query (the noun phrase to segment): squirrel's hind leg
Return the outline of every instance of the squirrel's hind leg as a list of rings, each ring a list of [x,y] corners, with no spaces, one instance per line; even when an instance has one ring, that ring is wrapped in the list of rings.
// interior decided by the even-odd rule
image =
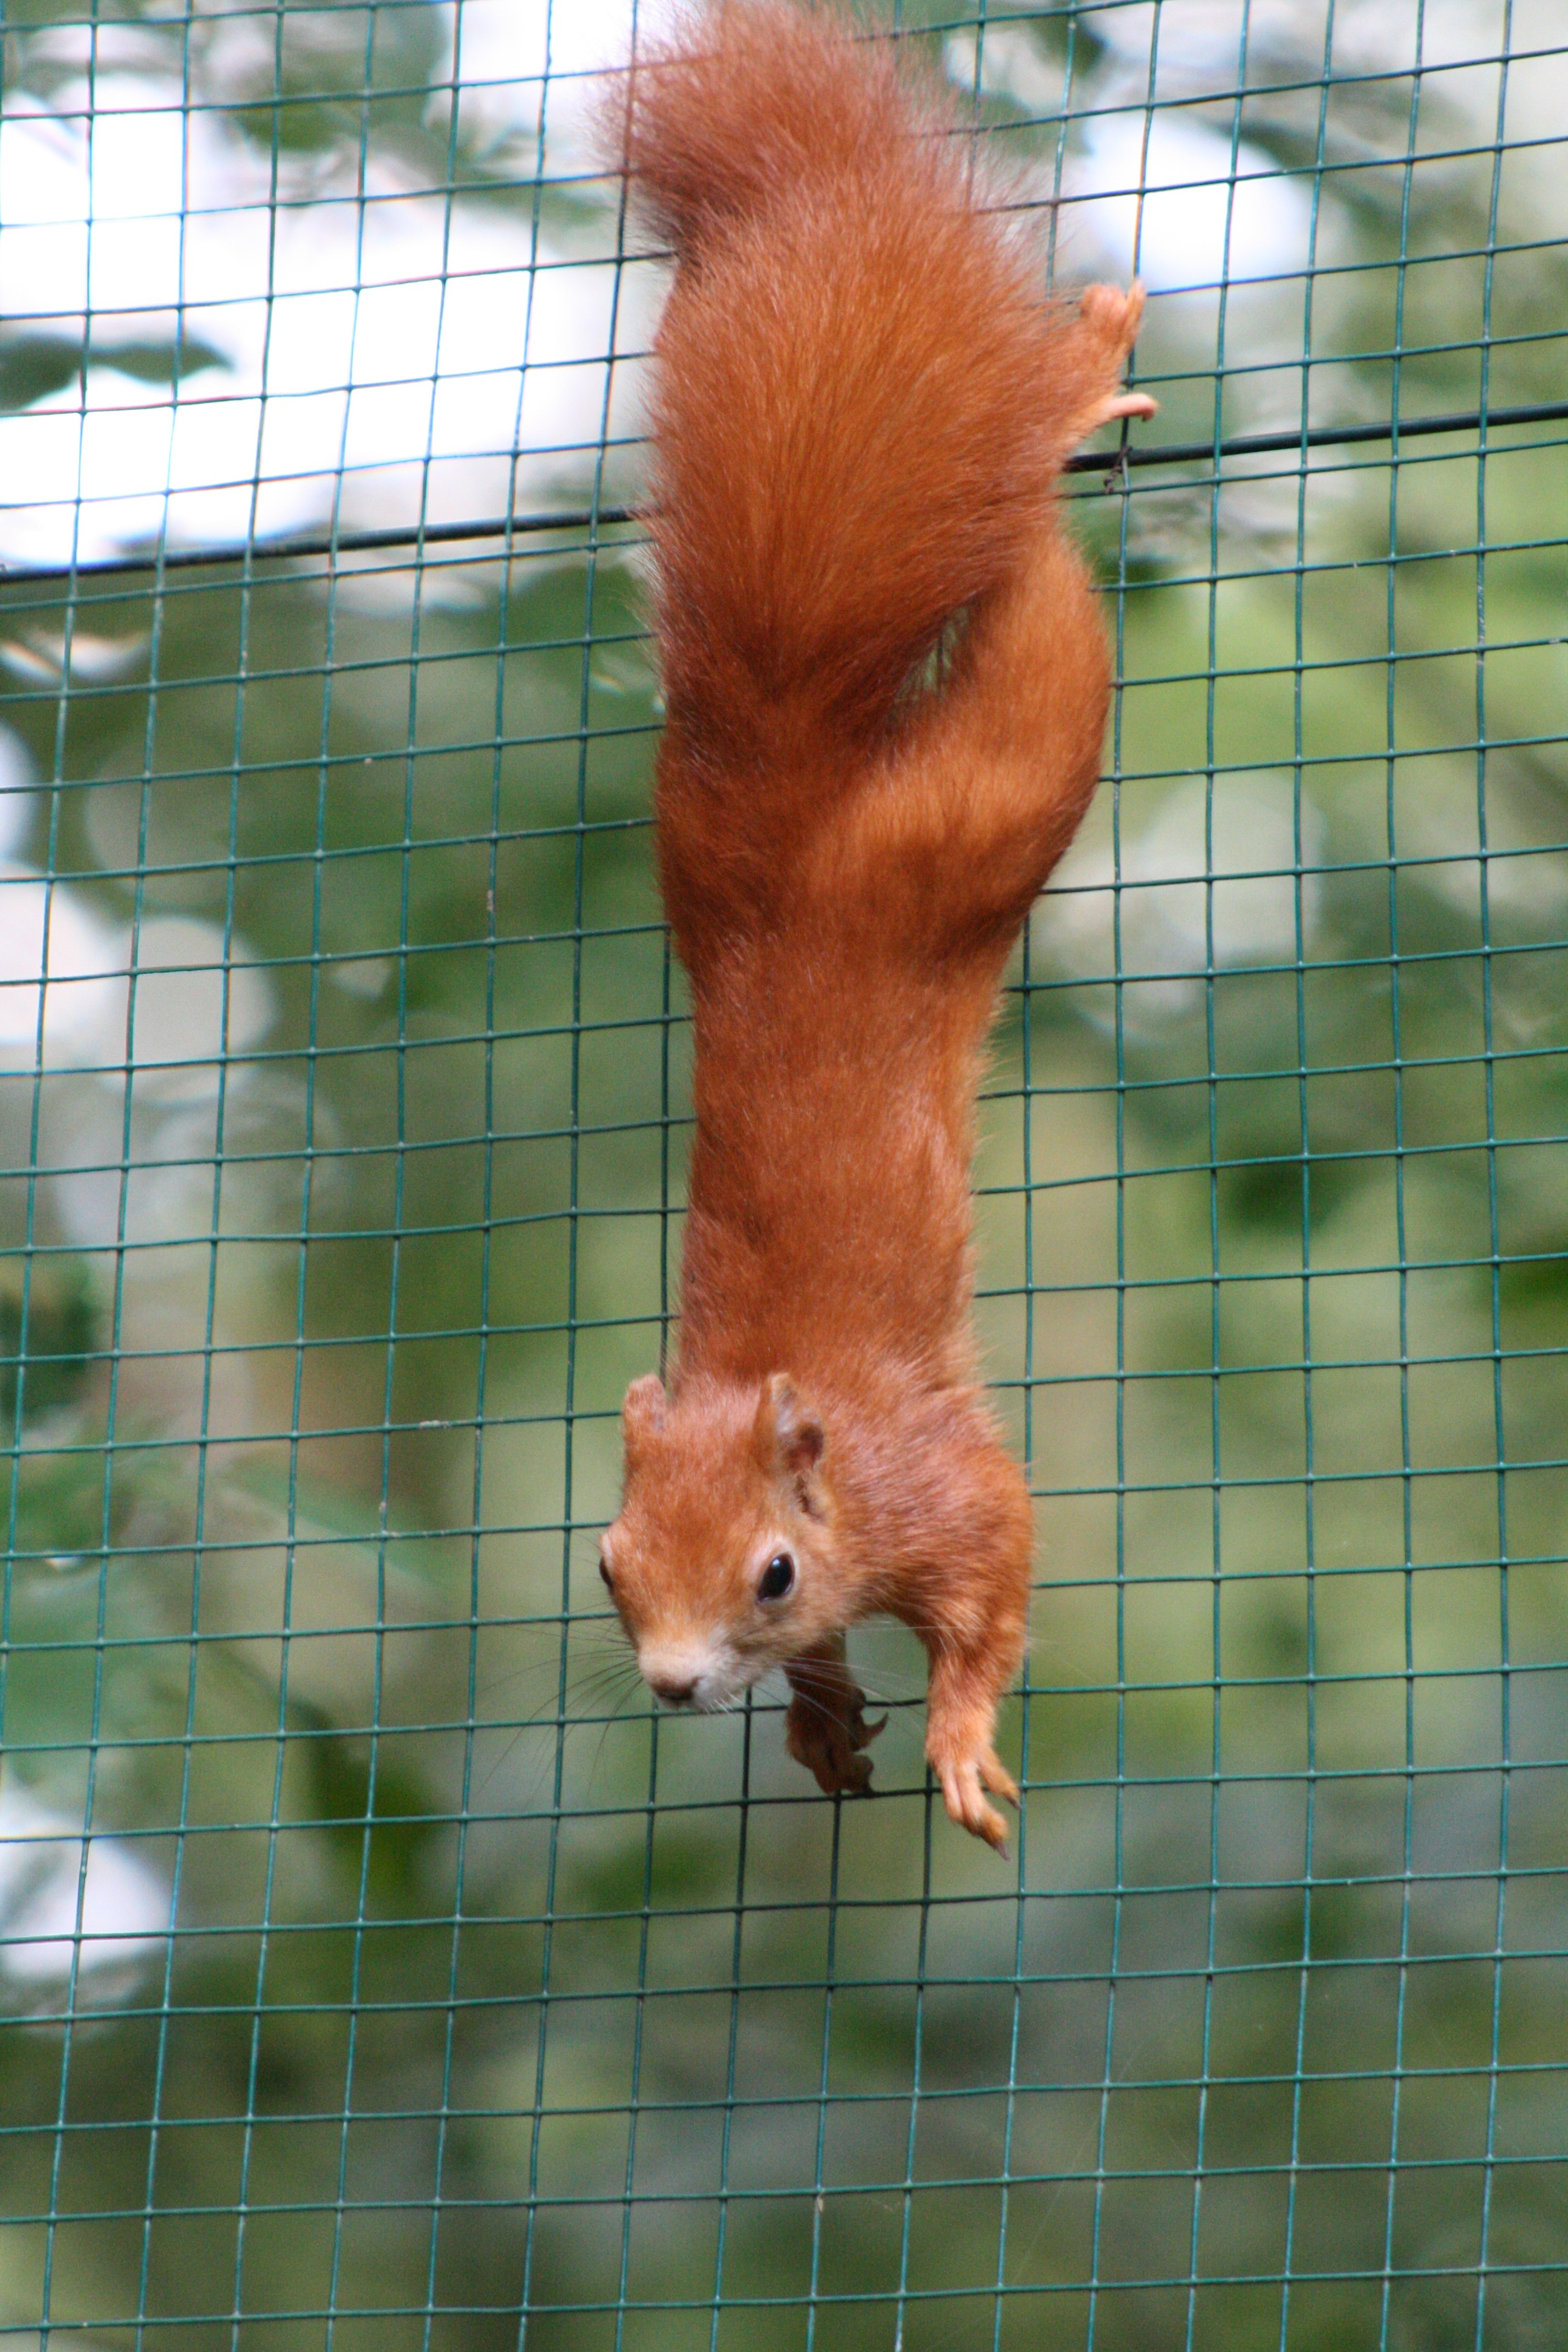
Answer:
[[[1055,526],[1042,530],[1016,577],[973,615],[949,682],[912,718],[907,736],[877,774],[825,822],[812,848],[806,880],[815,904],[834,909],[858,956],[879,940],[918,955],[923,970],[944,952],[971,950],[998,971],[1029,908],[1075,830],[1099,776],[1110,672],[1105,633],[1086,565],[1066,537]]]

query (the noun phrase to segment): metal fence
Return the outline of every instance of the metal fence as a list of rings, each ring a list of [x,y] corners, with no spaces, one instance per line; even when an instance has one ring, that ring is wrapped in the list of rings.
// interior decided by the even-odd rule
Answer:
[[[978,1163],[986,1362],[1039,1501],[1033,1657],[1003,1732],[1027,1793],[1010,1865],[952,1832],[927,1785],[919,1651],[889,1627],[854,1637],[890,1719],[870,1801],[826,1801],[784,1756],[778,1692],[727,1719],[658,1719],[613,1634],[593,1562],[616,1490],[620,1390],[658,1358],[678,1253],[689,1038],[650,872],[647,778],[658,715],[638,577],[637,384],[659,282],[584,140],[591,77],[633,29],[609,5],[9,0],[0,16],[0,1387],[7,1538],[0,1670],[0,2343],[142,2347],[1424,2347],[1562,2344],[1567,2109],[1568,761],[1564,756],[1568,48],[1556,0],[1153,0],[879,18],[973,93],[973,130],[1021,169],[1058,280],[1143,273],[1152,304],[1136,365],[1162,415],[1075,474],[1073,517],[1107,580],[1120,677],[1106,785],[1010,980]]]

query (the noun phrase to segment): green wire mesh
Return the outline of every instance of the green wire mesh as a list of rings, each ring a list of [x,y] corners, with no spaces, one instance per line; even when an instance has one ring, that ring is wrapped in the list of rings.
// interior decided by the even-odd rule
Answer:
[[[1161,0],[879,17],[972,94],[973,132],[1021,170],[1060,281],[1142,270],[1152,295],[1136,365],[1162,415],[1075,474],[1073,518],[1107,580],[1120,681],[1106,784],[1013,973],[983,1114],[981,1321],[999,1411],[1031,1466],[1040,1528],[1033,1658],[1003,1731],[1027,1792],[1010,1866],[953,1832],[926,1782],[920,1653],[875,1625],[852,1648],[890,1715],[871,1801],[827,1801],[784,1756],[777,1690],[723,1720],[655,1717],[605,1612],[593,1539],[616,1503],[619,1393],[663,1348],[679,1256],[689,1036],[652,879],[647,788],[658,715],[639,567],[637,383],[659,280],[583,135],[591,69],[630,41],[630,16],[533,0],[6,3],[0,12],[0,1376],[6,1549],[0,1659],[0,2338],[6,2347],[1544,2347],[1563,2341],[1568,2130],[1568,759],[1564,755],[1568,42],[1556,0]]]

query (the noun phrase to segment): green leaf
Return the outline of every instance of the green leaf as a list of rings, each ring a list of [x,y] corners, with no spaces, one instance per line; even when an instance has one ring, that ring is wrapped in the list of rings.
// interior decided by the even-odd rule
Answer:
[[[79,380],[85,365],[109,366],[142,383],[174,384],[210,369],[226,369],[230,363],[224,352],[197,338],[186,336],[176,342],[141,339],[114,344],[45,333],[6,333],[0,330],[0,411],[16,411],[56,394]]]
[[[95,1318],[85,1270],[74,1259],[62,1265],[35,1260],[32,1280],[25,1293],[22,1262],[10,1260],[0,1273],[0,1412],[13,1416],[20,1386],[24,1416],[29,1418],[72,1402],[89,1376],[95,1340]]]

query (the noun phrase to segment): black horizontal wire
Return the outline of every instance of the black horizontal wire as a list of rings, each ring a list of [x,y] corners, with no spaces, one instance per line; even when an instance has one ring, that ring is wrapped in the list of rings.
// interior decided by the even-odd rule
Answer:
[[[631,525],[646,520],[643,509],[616,506],[279,537],[47,565],[0,566],[0,586],[200,568],[257,561],[294,561],[409,548]],[[1400,418],[1231,436],[1226,439],[1079,453],[1067,460],[1063,471],[1073,474],[1104,473],[1109,487],[1127,469],[1190,464],[1337,446],[1366,446],[1448,434],[1568,421],[1568,401],[1521,404],[1405,420]]]

